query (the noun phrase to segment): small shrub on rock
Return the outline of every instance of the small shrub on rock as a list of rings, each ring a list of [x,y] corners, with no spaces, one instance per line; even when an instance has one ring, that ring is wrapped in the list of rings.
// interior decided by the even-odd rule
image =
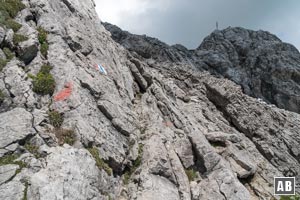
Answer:
[[[37,29],[39,33],[38,35],[38,39],[40,44],[40,51],[42,55],[46,58],[47,58],[47,54],[49,47],[48,43],[47,42],[47,37],[48,33],[41,27],[40,27]]]
[[[7,62],[6,60],[0,59],[0,73],[2,71],[5,66],[6,66]]]
[[[188,169],[186,170],[185,171],[187,176],[189,180],[189,181],[193,181],[198,177],[196,171],[193,169]]]
[[[8,29],[12,29],[15,33],[16,32],[23,26],[14,20],[12,19],[7,19],[7,20],[3,22],[3,26],[4,24]]]
[[[56,84],[54,79],[52,75],[50,73],[50,69],[51,71],[52,67],[47,65],[43,65],[40,70],[37,76],[30,75],[30,79],[31,77],[33,80],[33,91],[38,94],[43,95],[48,95],[46,94],[52,95],[54,92]]]
[[[43,43],[42,45],[41,43],[40,51],[42,55],[46,58],[47,58],[49,46],[48,43]]]
[[[8,13],[11,18],[15,18],[18,12],[24,9],[25,7],[25,5],[19,0],[0,0],[0,12],[3,12]]]
[[[48,113],[50,124],[56,128],[62,127],[61,126],[64,120],[63,115],[56,111],[51,111]]]
[[[4,46],[3,51],[4,53],[8,61],[9,61],[13,58],[14,58],[15,55],[9,48],[5,47]]]
[[[39,72],[46,74],[50,73],[50,71],[54,68],[52,66],[48,65],[43,65],[40,70]]]
[[[40,44],[46,43],[47,41],[47,32],[41,27],[40,27],[37,29],[38,33],[38,39]]]
[[[72,129],[66,129],[60,128],[56,128],[54,131],[56,136],[58,140],[58,143],[60,146],[66,143],[67,144],[69,144],[71,146],[75,143],[76,139],[76,135],[74,130]]]
[[[139,143],[138,156],[134,162],[133,163],[132,167],[126,172],[125,173],[123,176],[123,181],[126,186],[129,182],[130,178],[132,175],[137,169],[141,164],[142,162],[143,150],[143,146],[144,145],[140,144]]]
[[[28,40],[28,37],[20,34],[14,34],[13,39],[13,43],[16,45],[24,41]]]

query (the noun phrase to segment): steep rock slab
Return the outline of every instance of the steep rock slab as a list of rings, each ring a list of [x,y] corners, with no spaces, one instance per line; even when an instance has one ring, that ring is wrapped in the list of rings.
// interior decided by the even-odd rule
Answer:
[[[283,42],[276,36],[266,31],[254,31],[238,27],[230,27],[223,30],[216,30],[210,35],[206,37],[198,48],[194,50],[189,50],[180,45],[170,46],[154,38],[143,35],[137,35],[124,31],[117,27],[108,23],[104,23],[105,28],[110,31],[114,40],[130,51],[138,54],[152,66],[158,69],[164,68],[169,69],[173,68],[172,64],[179,64],[184,65],[185,70],[192,69],[199,71],[207,70],[219,76],[227,78],[242,86],[245,93],[256,98],[260,98],[269,103],[294,112],[300,112],[300,87],[299,83],[300,71],[300,52],[293,46]]]
[[[300,172],[299,163],[299,152],[297,147],[300,142],[299,132],[300,122],[298,114],[293,113],[282,110],[263,104],[252,98],[242,94],[241,89],[230,82],[226,80],[216,79],[212,79],[206,83],[208,98],[217,105],[220,110],[235,127],[238,130],[243,133],[253,142],[260,153],[273,165],[286,176],[294,176],[299,177]]]
[[[27,136],[32,135],[36,133],[32,126],[32,121],[33,119],[31,114],[24,109],[22,108],[16,108],[12,110],[4,113],[0,113],[0,148],[4,148],[9,145],[20,141],[21,140],[25,139]]]
[[[31,185],[28,194],[29,199],[37,200],[60,199],[69,199],[67,200],[78,199],[82,200],[91,199],[105,199],[104,191],[100,191],[100,185],[106,185],[107,189],[111,183],[107,183],[105,177],[99,171],[95,164],[95,162],[87,150],[82,150],[76,149],[67,146],[52,148],[48,150],[49,155],[46,159],[47,165],[37,173],[30,178],[30,183]]]
[[[17,181],[11,181],[6,184],[0,185],[0,199],[7,200],[23,200],[25,187],[21,182]]]

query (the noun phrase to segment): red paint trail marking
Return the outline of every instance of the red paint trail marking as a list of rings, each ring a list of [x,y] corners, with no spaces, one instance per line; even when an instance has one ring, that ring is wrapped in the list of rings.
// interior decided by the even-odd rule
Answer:
[[[60,91],[57,95],[55,95],[54,99],[56,102],[59,101],[63,101],[68,98],[69,98],[72,92],[72,84],[73,83],[69,82],[65,85],[65,88]]]

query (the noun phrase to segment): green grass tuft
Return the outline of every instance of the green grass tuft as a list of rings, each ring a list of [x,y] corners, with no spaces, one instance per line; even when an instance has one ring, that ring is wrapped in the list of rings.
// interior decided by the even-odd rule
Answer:
[[[64,144],[69,144],[71,147],[76,141],[76,135],[74,130],[72,129],[55,128],[54,131],[55,134],[58,140],[58,143],[61,147]]]
[[[15,55],[9,48],[5,47],[4,46],[3,51],[4,53],[8,61],[9,61],[14,58]]]
[[[0,73],[2,71],[5,66],[6,66],[7,62],[6,60],[0,59]]]
[[[16,45],[29,39],[27,38],[29,37],[19,34],[14,34],[13,39],[13,43]]]
[[[46,74],[51,72],[50,71],[54,68],[52,66],[48,65],[43,65],[40,70],[39,72]]]
[[[25,187],[23,196],[22,200],[27,200],[27,196],[28,188],[29,184],[27,180],[25,183]]]
[[[143,149],[143,145],[141,144],[139,144],[138,155],[137,159],[134,161],[132,166],[128,171],[124,173],[123,178],[123,182],[126,186],[128,184],[132,175],[137,169],[141,164],[142,163]]]
[[[189,180],[189,181],[193,181],[198,177],[196,171],[193,169],[188,169],[186,170],[185,171],[185,172]]]
[[[38,33],[38,39],[40,44],[46,43],[47,41],[47,37],[48,33],[41,27],[40,27],[37,29]]]
[[[0,92],[0,106],[2,104],[5,98],[5,96],[2,91],[1,89]]]
[[[26,163],[25,163],[21,161],[15,161],[19,156],[15,154],[9,154],[11,155],[7,155],[0,158],[0,166],[11,164],[19,165],[20,169],[16,172],[19,173],[23,168],[27,167]]]
[[[15,18],[17,14],[17,13],[25,8],[25,5],[19,0],[0,0],[0,12],[6,13],[10,16],[8,17]]]
[[[37,157],[37,159],[42,157],[42,155],[40,154],[38,150],[39,150],[39,147],[28,143],[26,143],[24,147],[25,147],[26,150],[35,156],[36,159]]]
[[[49,121],[50,119],[50,124],[56,128],[62,127],[61,126],[64,120],[63,115],[56,111],[50,111],[49,113],[48,111]]]
[[[23,26],[14,20],[12,19],[8,19],[5,21],[1,23],[7,27],[5,28],[11,29],[15,32],[16,32]]]
[[[87,149],[91,154],[94,158],[96,162],[96,166],[101,170],[103,169],[110,177],[112,174],[112,170],[107,163],[106,163],[100,158],[99,153],[97,148],[93,147],[94,148],[89,148]]]
[[[44,44],[41,44],[40,50],[41,54],[45,57],[43,58],[47,58],[48,54],[48,51],[49,47],[48,43],[43,43]]]
[[[39,33],[38,35],[38,39],[41,46],[40,47],[40,51],[42,55],[46,58],[47,58],[47,54],[49,47],[47,40],[47,37],[48,33],[41,27],[40,27],[37,29]]]
[[[300,200],[300,195],[296,194],[296,195],[285,196],[281,196],[280,199],[281,200]]]
[[[56,84],[54,79],[52,75],[50,73],[50,69],[51,71],[52,67],[47,65],[43,65],[40,70],[37,76],[29,75],[29,77],[33,79],[33,91],[38,94],[43,95],[48,95],[46,94],[52,95],[54,92]]]

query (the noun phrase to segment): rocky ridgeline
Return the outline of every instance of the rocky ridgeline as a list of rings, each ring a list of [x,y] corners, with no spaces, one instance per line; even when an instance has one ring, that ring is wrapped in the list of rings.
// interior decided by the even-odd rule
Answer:
[[[212,34],[205,38],[201,45],[196,50],[189,50],[180,45],[169,46],[161,42],[156,39],[145,36],[134,35],[124,31],[117,27],[107,23],[103,24],[111,33],[114,40],[122,45],[129,50],[138,54],[146,59],[153,58],[160,66],[160,62],[169,63],[187,64],[199,70],[207,70],[216,75],[229,79],[242,86],[244,93],[253,97],[259,98],[270,104],[274,104],[280,108],[300,113],[300,55],[298,50],[293,46],[289,44],[281,42],[276,36],[264,31],[253,31],[242,28],[229,28],[222,30],[215,30]]]
[[[14,200],[91,199],[183,200],[188,199],[236,200],[255,199],[279,199],[273,193],[273,176],[295,176],[299,179],[300,169],[299,132],[300,124],[299,107],[299,53],[293,46],[281,42],[277,37],[262,31],[256,32],[240,28],[228,28],[222,31],[215,31],[195,50],[189,50],[180,45],[169,46],[155,39],[144,36],[133,35],[109,24],[102,25],[94,9],[95,3],[91,0],[23,0],[21,4],[14,0],[15,13],[7,13],[7,1],[1,0],[0,54],[0,199]],[[103,66],[108,74],[100,72],[97,65]]]

